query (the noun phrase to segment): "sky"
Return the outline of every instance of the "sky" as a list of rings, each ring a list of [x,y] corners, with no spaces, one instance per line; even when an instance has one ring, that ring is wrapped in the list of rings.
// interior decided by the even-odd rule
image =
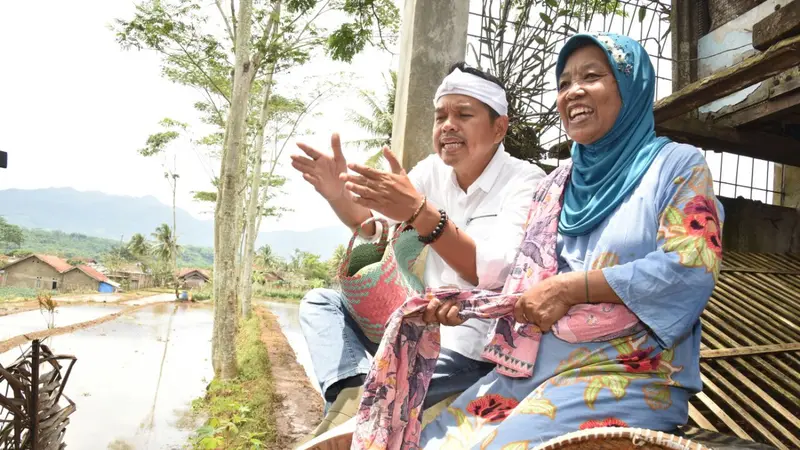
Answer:
[[[144,158],[137,153],[150,134],[160,130],[157,122],[166,117],[186,122],[199,130],[203,127],[192,105],[202,97],[195,90],[172,83],[162,77],[159,56],[152,52],[121,49],[109,27],[115,18],[132,18],[135,3],[131,0],[85,0],[78,2],[44,0],[38,4],[35,22],[28,2],[0,2],[0,106],[0,149],[9,153],[9,168],[0,171],[0,189],[63,187],[128,196],[154,196],[166,204],[171,204],[171,188],[163,176],[163,158]],[[384,74],[397,65],[397,58],[384,50],[368,49],[350,64],[334,63],[321,58],[277,82],[284,85],[313,76],[333,76],[345,70],[353,87],[319,107],[317,116],[303,125],[314,134],[300,137],[307,143],[328,150],[331,132],[340,131],[344,142],[365,137],[363,132],[346,121],[346,111],[351,108],[368,111],[357,95],[359,88],[371,89],[379,95],[385,91]],[[336,216],[315,192],[289,165],[289,153],[299,151],[291,142],[282,156],[281,174],[289,176],[287,190],[292,198],[282,198],[283,205],[295,209],[277,221],[264,221],[262,231],[281,229],[306,230],[337,223]],[[211,175],[217,173],[219,164],[186,143],[179,142],[174,150],[178,175],[177,205],[200,218],[211,219],[209,206],[192,201],[192,191],[211,190]],[[354,161],[364,161],[367,153],[347,147],[344,153]]]
[[[134,0],[84,0],[80,2],[42,0],[34,20],[28,2],[0,2],[0,106],[0,149],[9,153],[9,168],[0,171],[0,189],[61,187],[131,196],[154,196],[166,204],[171,204],[171,190],[163,175],[163,158],[144,158],[137,153],[150,134],[159,130],[158,122],[166,117],[189,123],[197,133],[203,129],[193,105],[201,96],[192,89],[171,83],[161,76],[160,56],[148,51],[122,50],[109,27],[115,18],[131,18],[134,8]],[[384,76],[398,65],[398,55],[372,47],[356,57],[352,64],[334,63],[322,57],[278,79],[279,90],[303,90],[303,80],[309,77],[349,80],[351,87],[318,107],[316,116],[302,125],[311,132],[297,138],[327,151],[331,132],[340,132],[344,141],[366,137],[363,132],[346,120],[348,109],[368,111],[357,95],[358,89],[374,90],[379,97],[386,91]],[[278,220],[264,220],[262,231],[289,229],[302,231],[338,223],[337,217],[308,184],[289,166],[289,155],[298,151],[290,141],[277,171],[289,179],[281,205],[295,209]],[[210,177],[218,172],[219,163],[182,140],[173,147],[179,180],[176,204],[199,218],[211,219],[210,206],[192,200],[192,191],[211,190]],[[771,184],[771,167],[748,158],[722,157],[711,154],[708,160],[716,179],[751,180],[757,185]],[[363,161],[368,154],[349,146],[344,152],[350,161]],[[750,195],[729,186],[717,186],[725,196]],[[659,98],[669,94],[669,82],[659,82]],[[479,32],[479,19],[471,15],[470,33]],[[633,36],[641,34],[638,23],[624,31]],[[472,12],[480,12],[480,0],[472,0]],[[668,64],[658,68],[668,78],[671,74]]]

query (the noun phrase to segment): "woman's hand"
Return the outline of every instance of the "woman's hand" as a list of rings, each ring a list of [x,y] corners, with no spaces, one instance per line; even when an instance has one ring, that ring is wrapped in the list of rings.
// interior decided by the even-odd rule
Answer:
[[[538,283],[521,295],[515,306],[514,312],[515,320],[519,323],[526,323],[535,325],[543,332],[548,332],[557,321],[564,317],[573,305],[571,282],[570,277],[558,275],[546,279]]]

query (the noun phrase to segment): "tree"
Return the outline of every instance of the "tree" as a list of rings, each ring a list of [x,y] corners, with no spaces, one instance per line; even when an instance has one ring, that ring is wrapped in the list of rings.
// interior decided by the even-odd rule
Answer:
[[[331,258],[328,262],[329,268],[329,275],[331,279],[336,279],[338,276],[338,272],[341,265],[344,260],[347,251],[345,246],[340,244],[336,248]]]
[[[251,311],[252,289],[252,268],[255,250],[255,242],[263,217],[279,216],[282,212],[280,208],[268,208],[268,201],[275,197],[276,189],[281,187],[286,179],[275,174],[279,162],[289,140],[295,135],[302,120],[313,111],[320,101],[335,92],[338,86],[336,83],[324,83],[311,96],[308,102],[298,98],[289,99],[278,96],[270,96],[272,107],[263,109],[261,113],[254,151],[254,159],[246,219],[246,227],[241,261],[240,284],[239,290],[242,318],[249,318]],[[262,177],[262,168],[264,161],[264,132],[269,125],[273,126],[272,139],[274,146],[267,159],[267,173]],[[265,179],[263,192],[260,184]]]
[[[3,243],[7,246],[14,244],[19,250],[25,240],[22,228],[16,225],[9,224],[4,217],[0,217],[0,243]]]
[[[145,236],[139,233],[135,233],[130,239],[128,245],[129,250],[135,257],[140,258],[146,257],[150,252],[150,246],[145,237]]]
[[[365,115],[353,110],[348,111],[348,119],[369,133],[372,137],[348,142],[364,150],[379,149],[376,153],[372,154],[365,164],[371,167],[379,167],[383,159],[381,149],[385,146],[390,146],[392,137],[397,81],[397,74],[394,70],[389,72],[389,82],[384,78],[387,90],[382,99],[378,98],[373,91],[359,90],[359,96],[369,107],[370,113]]]
[[[273,253],[272,248],[268,245],[264,245],[257,250],[255,257],[255,262],[266,270],[274,269],[277,265],[280,259]]]
[[[168,224],[164,223],[156,228],[155,232],[151,233],[151,235],[155,240],[155,245],[153,245],[152,250],[157,259],[163,263],[170,264],[175,260],[175,253],[180,247],[176,245],[174,236]]]
[[[581,26],[587,26],[596,13],[605,16],[626,15],[623,3],[616,0],[540,0],[528,1],[506,0],[485,0],[482,4],[482,20],[478,50],[470,46],[475,59],[483,65],[482,69],[491,72],[505,84],[509,103],[509,127],[504,142],[505,148],[512,156],[536,162],[549,150],[542,147],[541,135],[558,124],[559,116],[554,101],[544,99],[554,92],[552,73],[556,63],[555,48],[565,35],[576,33]],[[645,6],[640,6],[640,21],[644,19]]]
[[[154,134],[148,137],[146,147],[139,150],[139,154],[146,157],[163,154],[168,144],[180,137],[180,131],[186,131],[188,125],[165,117],[159,124],[166,130]],[[173,153],[173,164],[171,170],[165,163],[161,164],[164,169],[164,177],[167,181],[172,191],[172,234],[174,235],[171,241],[173,247],[170,252],[172,256],[172,270],[174,274],[173,281],[176,299],[178,298],[177,259],[178,255],[177,246],[176,198],[177,184],[179,176],[176,172],[176,155]]]
[[[312,0],[276,0],[256,4],[251,0],[230,2],[230,17],[219,0],[214,3],[227,34],[223,42],[211,30],[209,18],[199,0],[150,0],[138,4],[133,20],[117,20],[117,40],[124,48],[153,49],[162,55],[164,74],[173,81],[200,89],[205,99],[195,105],[205,116],[206,121],[219,127],[219,131],[205,138],[203,142],[220,150],[220,166],[215,209],[214,279],[215,319],[212,341],[212,361],[216,375],[222,379],[234,378],[237,373],[234,344],[236,325],[237,288],[236,257],[243,230],[245,206],[241,199],[246,186],[248,143],[248,117],[255,121],[255,116],[250,116],[254,87],[260,87],[256,79],[308,60],[312,51],[322,46],[334,60],[348,61],[372,41],[372,35],[383,36],[382,27],[398,28],[399,13],[391,0],[346,0],[335,2]],[[314,22],[324,13],[334,10],[342,11],[347,20],[329,35]],[[258,104],[269,104],[266,96]]]

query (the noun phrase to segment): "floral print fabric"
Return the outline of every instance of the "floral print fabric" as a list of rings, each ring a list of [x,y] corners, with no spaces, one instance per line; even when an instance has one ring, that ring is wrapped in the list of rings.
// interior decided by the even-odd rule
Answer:
[[[461,319],[482,318],[499,318],[491,343],[485,348],[484,357],[497,364],[496,372],[508,377],[527,378],[532,376],[542,334],[535,326],[516,323],[513,318],[513,309],[520,293],[557,272],[556,241],[562,194],[572,167],[568,164],[556,170],[539,184],[530,209],[526,234],[520,252],[502,293],[478,290],[468,291],[447,289],[429,290],[424,297],[413,297],[392,315],[365,384],[365,391],[357,417],[357,426],[353,439],[353,449],[396,449],[417,448],[421,424],[421,409],[439,352],[439,326],[425,324],[421,317],[422,311],[433,298],[458,301]],[[637,330],[638,320],[635,315],[621,305],[588,304],[575,307],[553,327],[553,333],[566,341],[575,342],[602,341]],[[489,424],[506,420],[505,412],[513,410],[508,400],[486,397],[471,406],[471,413]],[[534,410],[543,406],[529,401],[523,408]]]
[[[602,342],[573,342],[552,333],[542,334],[532,377],[508,377],[493,371],[457,398],[448,408],[421,431],[419,446],[406,448],[492,450],[529,449],[568,432],[602,426],[624,426],[669,431],[687,422],[689,397],[702,389],[699,367],[700,315],[714,287],[721,260],[721,235],[724,212],[715,198],[711,176],[701,153],[692,147],[673,143],[664,148],[635,190],[623,202],[596,230],[582,237],[557,236],[558,273],[599,268],[625,305],[641,322],[630,333]],[[582,320],[592,323],[596,318],[587,313]]]

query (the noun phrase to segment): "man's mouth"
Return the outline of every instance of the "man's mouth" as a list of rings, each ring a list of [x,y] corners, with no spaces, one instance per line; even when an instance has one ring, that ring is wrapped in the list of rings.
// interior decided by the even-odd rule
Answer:
[[[456,140],[449,139],[447,140],[442,140],[441,143],[442,149],[445,151],[454,151],[460,149],[464,145],[464,141]]]

